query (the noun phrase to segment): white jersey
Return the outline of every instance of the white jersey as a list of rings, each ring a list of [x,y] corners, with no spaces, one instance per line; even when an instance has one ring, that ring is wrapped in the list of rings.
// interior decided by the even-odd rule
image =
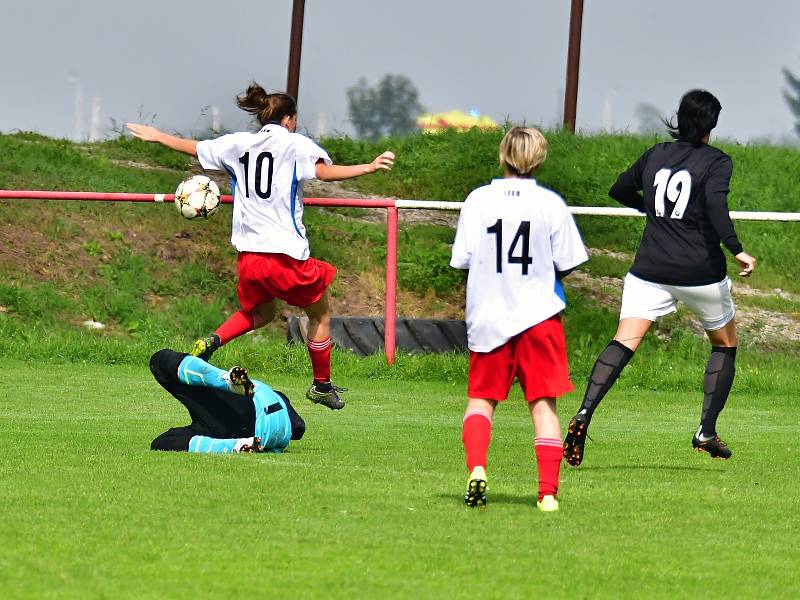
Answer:
[[[302,182],[315,177],[316,163],[321,159],[327,164],[332,164],[328,154],[314,142],[302,135],[290,132],[279,124],[268,124],[256,133],[241,132],[225,135],[215,139],[198,142],[197,153],[201,166],[205,169],[226,170],[232,176],[234,203],[231,242],[239,252],[281,253],[305,261],[310,255],[305,227],[302,221],[303,209]]]
[[[589,259],[575,223],[563,199],[552,191],[539,186],[533,179],[508,178],[493,180],[491,184],[474,190],[467,198],[461,211],[452,251],[451,266],[469,270],[466,298],[466,318],[469,349],[476,352],[488,352],[500,346],[516,335],[558,313],[565,308],[562,290],[555,271],[567,271]]]

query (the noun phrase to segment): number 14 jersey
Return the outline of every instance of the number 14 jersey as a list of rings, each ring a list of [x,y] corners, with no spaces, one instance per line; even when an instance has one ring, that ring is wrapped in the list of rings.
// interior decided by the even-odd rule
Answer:
[[[535,180],[523,178],[494,179],[491,184],[474,190],[467,198],[461,210],[450,265],[456,268],[469,269],[466,299],[466,318],[469,349],[476,352],[488,352],[500,346],[514,336],[562,311],[565,307],[562,291],[556,277],[556,271],[567,271],[586,261],[588,257],[576,225],[563,199],[552,191],[538,185]]]

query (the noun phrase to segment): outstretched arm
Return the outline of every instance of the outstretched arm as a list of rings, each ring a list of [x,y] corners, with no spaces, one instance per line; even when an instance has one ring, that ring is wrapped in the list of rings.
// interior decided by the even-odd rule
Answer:
[[[195,435],[189,441],[187,450],[191,453],[240,453],[263,452],[264,448],[261,445],[261,439],[257,437],[237,438],[217,438],[200,435]]]
[[[368,164],[354,165],[328,165],[321,161],[317,162],[315,169],[316,177],[323,181],[338,181],[353,178],[367,174],[374,173],[379,170],[390,170],[394,164],[395,155],[390,151],[385,151]]]
[[[130,123],[126,123],[126,126],[133,136],[148,142],[157,142],[172,149],[197,157],[197,141],[195,140],[182,138],[167,134],[151,126]]]

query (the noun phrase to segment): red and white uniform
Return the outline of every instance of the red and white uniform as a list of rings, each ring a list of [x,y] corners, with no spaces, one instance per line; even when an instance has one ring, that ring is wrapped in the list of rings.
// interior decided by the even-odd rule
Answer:
[[[332,164],[328,154],[308,137],[290,132],[279,124],[268,124],[256,133],[241,132],[225,135],[215,139],[197,142],[197,155],[203,169],[226,170],[234,180],[234,201],[231,242],[239,252],[282,253],[302,261],[311,256],[302,218],[303,212],[302,184],[306,180],[315,178],[316,164],[319,160]]]
[[[569,381],[563,330],[558,314],[566,307],[555,271],[567,271],[589,259],[574,221],[563,199],[555,193],[538,185],[533,179],[508,178],[494,180],[491,184],[474,190],[467,198],[461,212],[452,251],[451,266],[469,270],[467,286],[466,313],[468,345],[471,350],[469,388],[470,397],[504,400],[515,377],[519,378],[527,400],[558,396],[572,389]]]
[[[566,272],[589,259],[575,223],[563,199],[552,191],[540,186],[532,179],[509,178],[493,180],[491,184],[474,190],[467,198],[461,211],[450,263],[454,268],[469,269],[467,288],[466,317],[469,349],[478,352],[489,352],[519,333],[562,311],[565,303],[557,287],[556,270]]]
[[[277,297],[295,306],[305,307],[319,300],[336,275],[336,269],[328,263],[311,258],[303,220],[302,182],[316,177],[316,165],[319,160],[331,165],[329,155],[309,138],[289,131],[280,125],[269,123],[256,133],[241,132],[225,135],[215,139],[197,142],[197,154],[203,169],[225,170],[232,176],[234,198],[231,243],[239,251],[238,272],[239,278],[238,293],[241,307],[248,312]]]

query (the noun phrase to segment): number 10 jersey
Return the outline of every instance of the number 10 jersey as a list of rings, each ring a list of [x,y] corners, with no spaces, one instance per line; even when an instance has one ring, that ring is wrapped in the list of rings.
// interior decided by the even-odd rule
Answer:
[[[468,346],[474,352],[488,352],[502,345],[512,337],[562,311],[565,307],[562,291],[556,277],[556,271],[567,271],[586,261],[588,257],[576,225],[563,199],[552,191],[538,185],[534,179],[509,178],[493,180],[491,184],[474,190],[466,199],[459,218],[450,265],[456,268],[469,269],[467,285],[466,314]]]
[[[203,169],[225,170],[232,176],[234,201],[231,242],[239,252],[281,253],[299,260],[309,259],[310,251],[302,219],[303,211],[302,183],[306,180],[315,178],[317,160],[331,164],[328,154],[310,139],[296,133],[291,133],[279,124],[269,123],[256,133],[238,132],[199,142],[197,146],[198,158]]]

